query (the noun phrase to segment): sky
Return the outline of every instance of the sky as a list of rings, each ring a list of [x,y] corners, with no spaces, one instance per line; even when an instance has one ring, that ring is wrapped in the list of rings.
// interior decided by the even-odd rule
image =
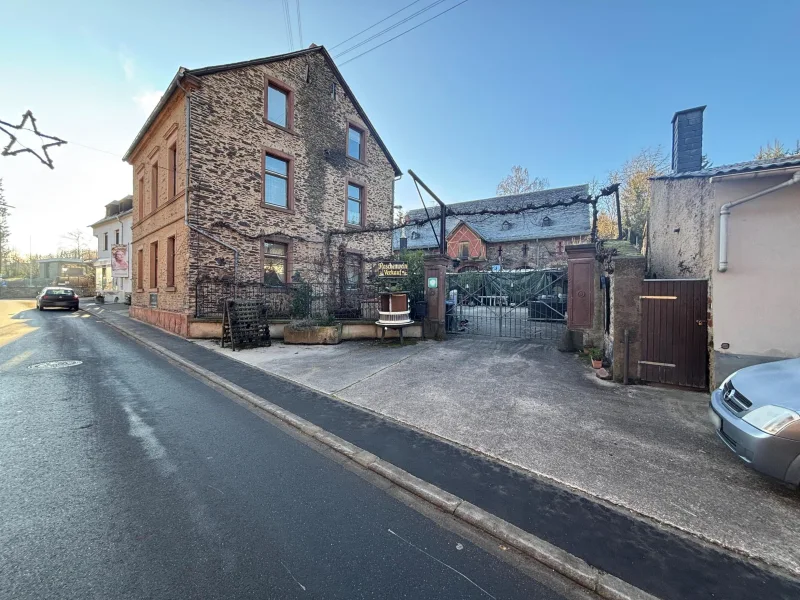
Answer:
[[[671,116],[678,110],[706,104],[704,151],[716,165],[751,159],[760,146],[777,138],[792,146],[800,137],[800,82],[793,72],[800,1],[739,2],[727,0],[651,2],[607,0],[469,0],[444,15],[341,67],[343,74],[402,170],[413,169],[447,203],[494,196],[497,183],[518,163],[557,187],[600,181],[643,147],[671,147]],[[17,123],[30,108],[41,131],[67,140],[70,144],[50,150],[56,169],[48,169],[31,156],[0,157],[0,173],[11,210],[12,245],[22,252],[48,253],[66,245],[63,234],[81,227],[94,244],[88,225],[104,216],[104,205],[132,192],[132,170],[121,158],[179,66],[195,68],[282,53],[301,48],[296,16],[297,0],[289,0],[294,46],[290,46],[282,0],[165,2],[0,1],[0,120]],[[334,55],[436,0],[422,0],[362,36],[335,48],[338,43],[409,4],[410,0],[301,0],[302,44],[325,44]],[[394,30],[336,59],[339,64],[461,0],[441,0],[437,6]],[[421,203],[407,174],[397,183],[396,202],[411,210]],[[0,131],[0,147],[9,141]]]

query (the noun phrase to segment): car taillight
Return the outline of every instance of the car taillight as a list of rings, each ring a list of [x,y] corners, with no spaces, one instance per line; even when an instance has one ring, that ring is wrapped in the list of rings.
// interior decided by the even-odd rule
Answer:
[[[74,300],[79,300],[79,297],[76,293],[73,297]]]

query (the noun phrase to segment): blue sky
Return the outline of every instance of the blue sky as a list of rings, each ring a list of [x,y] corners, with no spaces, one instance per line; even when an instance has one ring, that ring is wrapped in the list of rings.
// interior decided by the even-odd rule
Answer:
[[[599,180],[642,147],[670,144],[670,121],[674,111],[706,103],[704,150],[717,165],[751,158],[759,146],[777,137],[792,145],[800,138],[799,84],[793,70],[800,3],[791,1],[733,2],[552,1],[470,0],[440,18],[348,64],[341,70],[403,170],[412,168],[448,202],[493,196],[497,182],[517,163],[529,168],[532,175],[547,176],[554,187]],[[57,168],[51,172],[26,157],[0,158],[7,199],[14,206],[12,242],[24,251],[32,235],[34,251],[56,250],[61,233],[100,219],[104,204],[131,191],[131,169],[119,159],[180,64],[192,68],[281,53],[290,49],[280,0],[252,2],[1,2],[0,45],[0,120],[13,121],[31,107],[43,132],[110,152],[96,152],[74,144],[51,151]],[[406,0],[301,0],[304,46],[313,42],[331,47],[410,2]],[[397,186],[397,202],[411,209],[420,203],[407,175]],[[433,15],[459,1],[446,0],[424,15]],[[379,42],[382,38],[336,60],[340,63]],[[395,20],[434,1],[422,0]],[[359,39],[333,50],[334,56]],[[295,49],[300,45],[295,21]]]

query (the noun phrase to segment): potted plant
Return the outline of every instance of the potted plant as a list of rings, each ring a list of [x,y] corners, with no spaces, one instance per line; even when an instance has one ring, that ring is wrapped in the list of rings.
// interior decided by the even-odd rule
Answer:
[[[334,345],[340,343],[342,331],[342,324],[336,322],[331,314],[326,317],[297,319],[293,320],[284,327],[284,342],[288,344],[315,344]]]
[[[600,348],[592,348],[590,351],[591,362],[594,369],[598,369],[602,368],[603,350]]]

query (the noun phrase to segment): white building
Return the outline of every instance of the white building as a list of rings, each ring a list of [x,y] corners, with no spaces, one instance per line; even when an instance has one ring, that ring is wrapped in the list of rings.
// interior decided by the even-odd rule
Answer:
[[[97,295],[103,295],[108,302],[124,302],[129,299],[132,291],[130,257],[130,245],[132,238],[133,206],[133,197],[129,195],[121,199],[105,205],[105,217],[91,225],[94,235],[98,240],[97,260],[93,263],[95,270],[95,283]]]

